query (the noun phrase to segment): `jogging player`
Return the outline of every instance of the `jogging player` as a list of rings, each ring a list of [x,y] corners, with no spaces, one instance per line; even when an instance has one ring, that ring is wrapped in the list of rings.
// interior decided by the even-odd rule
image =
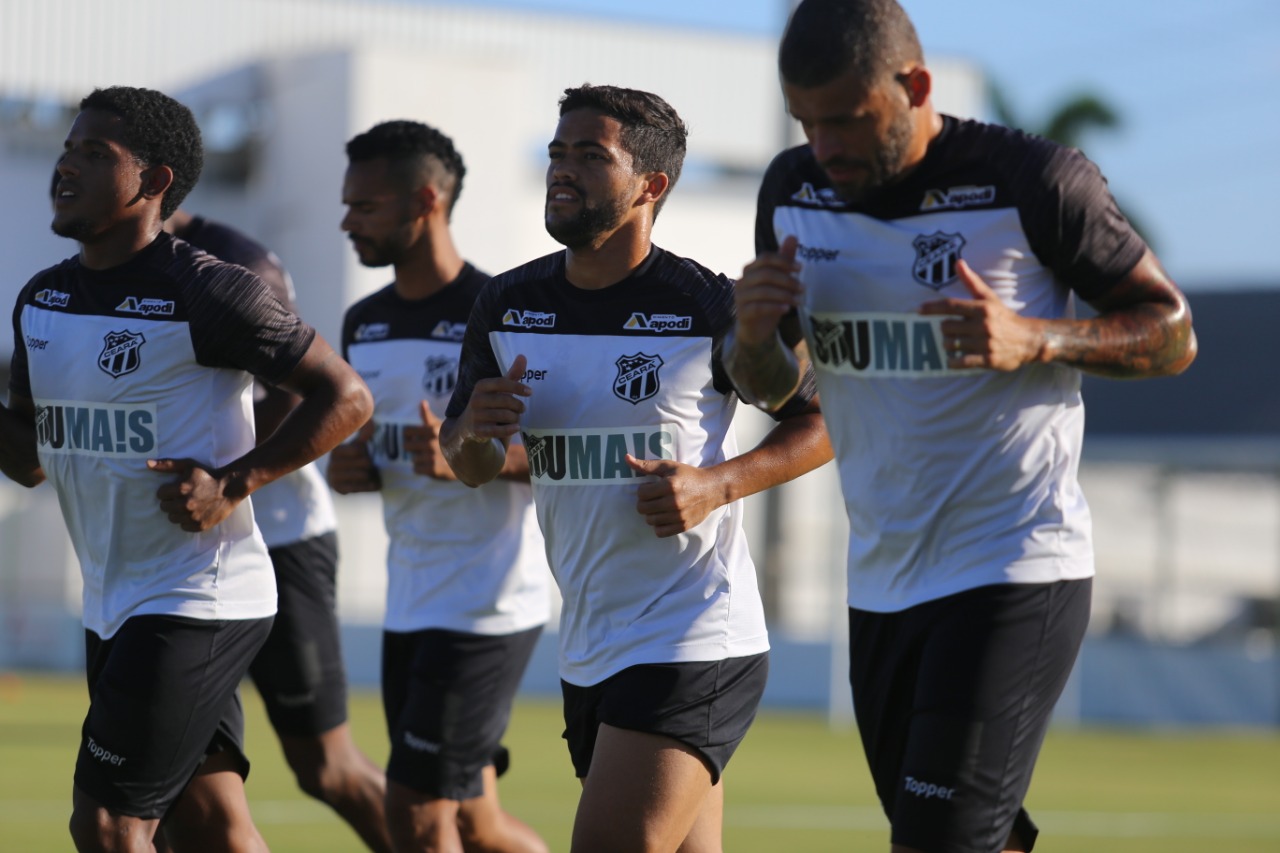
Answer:
[[[573,831],[573,851],[719,851],[724,769],[754,717],[766,681],[768,644],[761,600],[741,524],[741,497],[794,478],[828,460],[831,452],[808,386],[777,414],[778,423],[759,446],[738,456],[731,425],[737,398],[720,362],[721,341],[734,322],[731,281],[651,244],[651,225],[681,171],[686,141],[685,124],[667,102],[650,93],[608,86],[566,89],[549,152],[545,228],[566,249],[497,276],[480,296],[466,332],[461,379],[450,403],[442,441],[453,470],[468,484],[485,483],[500,473],[506,442],[522,433],[550,562],[564,599],[560,628],[560,662],[568,747],[583,788]]]
[[[501,809],[495,780],[508,759],[501,744],[520,680],[549,613],[550,576],[532,508],[526,456],[519,446],[505,456],[502,480],[475,491],[458,482],[440,455],[437,434],[440,416],[456,383],[462,336],[476,295],[489,279],[459,255],[448,226],[466,169],[450,139],[435,129],[411,120],[380,123],[349,141],[342,200],[348,210],[341,224],[363,265],[394,267],[393,282],[347,309],[341,338],[345,356],[371,386],[375,402],[374,418],[362,434],[333,451],[327,476],[339,493],[380,491],[389,540],[387,607],[383,647],[382,689],[391,747],[388,769],[387,817],[396,851],[496,851],[500,853],[541,853],[546,849],[533,830]]]
[[[1083,430],[1080,371],[1129,378],[1177,374],[1194,359],[1196,348],[1187,301],[1118,209],[1096,167],[1078,152],[1014,130],[940,115],[930,102],[932,79],[910,20],[894,0],[803,0],[790,18],[778,56],[787,109],[803,128],[808,143],[778,155],[765,175],[759,198],[756,258],[737,285],[738,318],[727,358],[731,376],[766,410],[785,404],[811,357],[838,461],[850,527],[848,589],[852,691],[860,734],[896,852],[1031,850],[1038,833],[1022,805],[1052,710],[1073,666],[1088,620],[1093,563],[1089,511],[1077,481]],[[1095,317],[1076,319],[1077,299],[1092,305]]]
[[[372,402],[361,380],[315,332],[284,308],[256,275],[222,262],[162,232],[162,226],[197,180],[203,158],[199,132],[190,110],[157,91],[115,86],[95,91],[82,100],[59,159],[53,230],[80,243],[79,255],[37,275],[20,293],[14,313],[15,342],[9,406],[0,420],[0,469],[26,486],[49,480],[57,492],[84,578],[83,608],[90,703],[76,763],[71,834],[79,851],[149,851],[162,816],[167,840],[176,849],[261,850],[266,848],[250,817],[242,782],[248,771],[237,685],[270,631],[277,600],[271,562],[246,496],[326,452],[369,417]],[[271,436],[256,446],[250,408],[254,376],[294,392],[302,401]]]

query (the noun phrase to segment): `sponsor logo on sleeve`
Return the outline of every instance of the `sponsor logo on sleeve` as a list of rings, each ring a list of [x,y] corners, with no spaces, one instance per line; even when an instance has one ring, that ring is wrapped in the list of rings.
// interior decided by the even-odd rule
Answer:
[[[75,401],[42,401],[36,405],[35,422],[37,445],[42,453],[124,458],[148,458],[157,452],[157,409],[154,404],[134,405],[113,405]]]
[[[445,320],[441,320],[433,329],[430,334],[431,338],[455,341],[462,341],[465,335],[466,323],[455,323]]]
[[[166,300],[155,298],[147,298],[139,299],[133,296],[128,296],[115,308],[117,312],[140,314],[146,316],[160,315],[165,316],[172,316],[175,312],[175,302],[171,300]]]
[[[632,355],[621,356],[616,360],[617,374],[613,382],[613,393],[618,397],[634,405],[654,396],[660,388],[659,369],[665,364],[660,356],[637,353]]]
[[[29,335],[25,336],[26,347],[30,350],[45,350],[50,342],[46,339],[42,339]]]
[[[994,203],[997,189],[993,186],[961,186],[944,189],[929,189],[925,193],[919,209],[925,212],[988,205]]]
[[[369,323],[365,324],[360,324],[355,331],[354,336],[354,342],[366,342],[386,339],[390,333],[390,327],[389,323]]]
[[[692,317],[669,314],[657,314],[647,315],[641,312],[633,312],[628,320],[624,322],[623,328],[627,330],[641,330],[655,332],[678,331],[689,331],[692,327]]]
[[[140,350],[146,339],[142,334],[126,330],[118,332],[109,332],[104,337],[104,347],[98,358],[98,365],[101,370],[114,378],[118,378],[138,370],[141,364]]]
[[[837,374],[878,378],[924,379],[974,372],[979,368],[948,369],[944,342],[940,327],[944,317],[886,313],[814,314],[810,319],[811,355],[818,369]]]
[[[922,285],[938,290],[957,279],[957,263],[961,258],[961,250],[967,242],[960,234],[950,234],[938,231],[931,234],[918,236],[911,242],[917,253],[912,266],[912,277]]]
[[[529,461],[531,481],[540,486],[593,485],[626,485],[641,477],[627,465],[625,458],[628,453],[639,459],[676,459],[676,429],[674,423],[631,427],[573,429],[550,431],[523,431],[522,435]]]
[[[503,316],[503,325],[524,328],[553,328],[556,323],[556,313],[545,313],[527,310],[507,309]]]
[[[34,302],[48,307],[59,308],[67,307],[69,303],[70,293],[49,289],[44,289],[36,293],[34,297]]]

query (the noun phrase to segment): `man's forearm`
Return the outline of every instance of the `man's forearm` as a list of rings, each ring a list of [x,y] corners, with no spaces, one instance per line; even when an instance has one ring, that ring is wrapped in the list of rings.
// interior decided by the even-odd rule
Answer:
[[[777,334],[760,344],[748,344],[738,341],[736,334],[730,333],[726,343],[724,363],[730,377],[741,394],[754,405],[767,411],[776,410],[790,398],[799,385],[802,369],[797,355],[785,346]]]
[[[792,480],[821,466],[833,458],[833,451],[821,413],[813,406],[807,412],[787,418],[774,426],[755,448],[721,464],[729,490],[727,496],[730,500],[736,500]]]
[[[460,481],[471,487],[475,487],[491,481],[502,473],[507,462],[507,448],[505,443],[498,439],[473,440],[466,437],[459,420],[454,418],[446,418],[441,427],[440,434],[441,448],[446,460]]]
[[[1196,356],[1197,344],[1186,306],[1170,306],[1154,302],[1112,311],[1091,319],[1047,321],[1044,330],[1043,360],[1065,363],[1094,374],[1115,378],[1139,378],[1172,375],[1182,372]]]
[[[308,393],[271,434],[251,451],[223,468],[219,473],[232,481],[230,496],[242,497],[320,457],[334,448],[363,425],[372,412],[372,400],[367,389],[358,381],[321,386]]]

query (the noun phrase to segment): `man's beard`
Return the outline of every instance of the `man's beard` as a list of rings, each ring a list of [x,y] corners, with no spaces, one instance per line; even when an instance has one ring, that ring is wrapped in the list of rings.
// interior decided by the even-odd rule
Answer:
[[[904,112],[891,124],[886,138],[871,160],[867,162],[868,174],[864,180],[856,184],[835,184],[835,189],[843,200],[854,203],[862,202],[898,179],[913,133],[913,128],[909,114]]]
[[[550,213],[544,210],[544,225],[549,235],[559,243],[570,249],[580,249],[591,245],[602,235],[613,231],[625,217],[628,208],[622,199],[614,199],[610,205],[592,205],[579,193],[581,199],[579,213],[571,219],[553,219]]]
[[[394,265],[402,256],[404,252],[404,247],[394,240],[384,240],[379,242],[365,239],[352,240],[353,246],[357,247],[357,258],[364,267],[376,268]],[[365,250],[361,253],[360,248]]]
[[[63,222],[59,222],[56,218],[50,225],[51,230],[58,236],[84,242],[93,235],[93,224],[89,219],[79,218]]]

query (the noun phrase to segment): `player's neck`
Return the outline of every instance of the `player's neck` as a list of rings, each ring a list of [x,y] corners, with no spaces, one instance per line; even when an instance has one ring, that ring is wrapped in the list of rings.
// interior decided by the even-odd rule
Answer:
[[[88,269],[101,270],[113,268],[126,262],[153,242],[162,230],[159,221],[135,220],[130,222],[120,223],[108,231],[94,236],[88,242],[81,242],[79,256],[80,264]]]
[[[458,277],[465,263],[448,235],[433,241],[422,240],[407,257],[395,265],[395,292],[403,298],[411,300],[424,299],[438,292]]]
[[[566,277],[571,284],[581,289],[592,290],[604,289],[625,279],[647,258],[652,247],[650,225],[646,222],[642,227],[638,224],[621,228],[599,242],[583,247],[569,248],[566,253]]]

